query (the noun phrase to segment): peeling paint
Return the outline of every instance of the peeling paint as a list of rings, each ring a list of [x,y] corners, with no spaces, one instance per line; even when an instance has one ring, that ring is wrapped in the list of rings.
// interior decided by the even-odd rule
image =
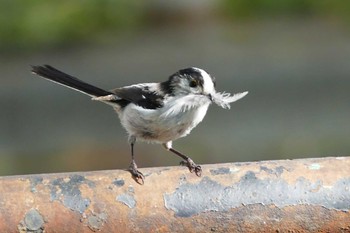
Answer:
[[[260,166],[260,170],[263,171],[267,172],[269,174],[273,174],[277,176],[279,176],[283,174],[284,170],[288,170],[285,167],[281,166],[280,166],[273,168],[269,168],[265,166]]]
[[[89,198],[83,198],[81,194],[80,188],[81,184],[86,184],[90,187],[94,187],[96,185],[92,181],[88,180],[83,176],[79,175],[71,175],[68,180],[64,180],[63,178],[59,178],[52,181],[50,185],[50,192],[51,200],[57,200],[61,202],[64,206],[72,210],[82,213],[87,209],[91,202]]]
[[[117,180],[113,181],[113,184],[118,187],[121,187],[125,185],[125,181],[122,179],[115,179]]]
[[[39,176],[32,176],[29,178],[30,184],[30,191],[33,193],[37,192],[36,187],[37,185],[42,183],[43,181],[43,177]]]
[[[187,182],[187,179],[185,175],[181,175],[179,179],[179,185],[181,185]]]
[[[128,188],[128,192],[133,193],[135,193],[134,187],[130,185]]]
[[[230,168],[224,167],[220,167],[222,168],[214,169],[210,170],[211,175],[220,175],[229,174],[231,173]]]
[[[98,231],[102,230],[102,228],[107,219],[107,214],[103,213],[99,213],[101,214],[95,214],[91,215],[87,218],[88,226],[90,229],[94,231]]]
[[[230,186],[225,186],[217,182],[212,180],[208,177],[204,177],[200,182],[196,184],[186,183],[179,185],[175,192],[168,194],[164,194],[164,200],[166,208],[174,211],[176,216],[183,217],[189,217],[202,212],[213,211],[224,211],[244,205],[257,204],[269,205],[271,204],[281,208],[286,206],[298,204],[317,205],[332,209],[347,211],[350,209],[350,192],[344,192],[350,185],[350,178],[339,180],[331,188],[323,186],[321,181],[312,182],[302,177],[298,178],[295,184],[291,184],[280,178],[273,179],[269,178],[265,179],[259,179],[254,172],[248,171],[239,181]]]
[[[19,232],[24,233],[24,232],[39,233],[43,233],[44,231],[44,226],[43,228],[44,220],[40,213],[35,209],[30,209],[26,214],[23,220],[22,220],[18,226],[18,228]]]
[[[117,196],[116,200],[124,204],[130,208],[135,208],[136,204],[136,200],[135,200],[134,196],[127,194],[122,194]]]
[[[287,169],[283,166],[279,166],[275,168],[275,174],[279,175],[283,175],[281,174],[285,171],[284,170],[288,171],[288,169]]]

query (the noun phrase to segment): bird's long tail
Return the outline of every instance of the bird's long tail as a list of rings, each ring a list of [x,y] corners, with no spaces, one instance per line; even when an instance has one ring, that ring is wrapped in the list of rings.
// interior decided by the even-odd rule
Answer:
[[[51,81],[62,85],[78,91],[88,95],[92,97],[96,97],[105,96],[114,94],[110,92],[99,88],[84,82],[72,76],[58,70],[48,65],[44,65],[42,66],[32,66],[32,72],[46,79]]]

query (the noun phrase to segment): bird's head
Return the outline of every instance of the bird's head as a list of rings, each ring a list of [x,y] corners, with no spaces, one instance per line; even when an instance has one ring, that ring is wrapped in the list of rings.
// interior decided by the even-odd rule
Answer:
[[[162,87],[165,91],[167,93],[172,96],[183,96],[192,94],[195,95],[201,95],[206,97],[218,105],[223,108],[230,108],[230,103],[238,100],[244,97],[248,92],[239,93],[232,95],[225,93],[216,92],[216,83],[215,78],[201,68],[191,67],[180,70],[169,77],[168,81],[162,83]]]
[[[215,93],[215,79],[205,71],[201,69],[193,67],[182,69],[170,76],[168,82],[171,95],[178,96],[193,94],[196,95],[202,95],[206,96],[211,100],[211,95]]]

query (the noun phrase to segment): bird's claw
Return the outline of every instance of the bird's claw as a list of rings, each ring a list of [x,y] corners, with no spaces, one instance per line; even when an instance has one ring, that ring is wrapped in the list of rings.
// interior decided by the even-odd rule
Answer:
[[[202,169],[201,166],[195,164],[192,159],[191,160],[190,158],[185,161],[181,161],[180,164],[180,165],[188,167],[191,173],[193,173],[193,172],[199,177],[200,177],[202,173]]]
[[[143,174],[139,171],[138,172],[137,167],[135,163],[131,163],[130,167],[129,168],[130,173],[132,174],[133,178],[138,184],[142,185],[144,184],[144,180],[145,178]]]

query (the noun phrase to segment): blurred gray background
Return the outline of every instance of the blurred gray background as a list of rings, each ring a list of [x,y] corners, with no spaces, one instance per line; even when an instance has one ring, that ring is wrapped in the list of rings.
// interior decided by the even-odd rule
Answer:
[[[174,147],[191,156],[198,164],[277,159],[349,155],[350,147],[350,2],[337,0],[333,1],[270,0],[204,1],[85,1],[83,5],[76,1],[62,1],[58,2],[3,0],[0,9],[0,175],[127,168],[130,161],[130,156],[126,133],[120,124],[117,116],[109,106],[91,101],[87,96],[39,78],[30,73],[30,65],[49,64],[86,81],[106,89],[142,82],[163,81],[179,69],[192,66],[201,67],[217,78],[218,91],[237,92],[250,91],[246,97],[233,104],[231,110],[225,110],[212,106],[203,122],[188,136],[175,142]],[[136,147],[136,159],[140,167],[178,165],[179,159],[158,145],[139,143]]]

